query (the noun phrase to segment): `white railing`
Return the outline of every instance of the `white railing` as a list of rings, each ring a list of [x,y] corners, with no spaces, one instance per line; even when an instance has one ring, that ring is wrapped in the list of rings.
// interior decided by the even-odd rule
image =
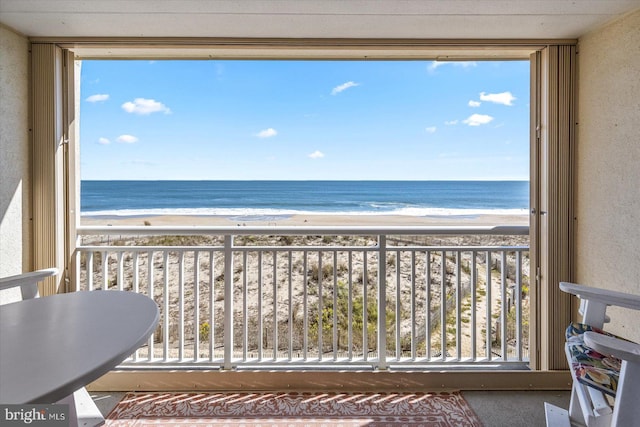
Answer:
[[[146,344],[122,365],[140,367],[216,367],[224,369],[269,367],[342,369],[370,367],[381,369],[443,365],[525,365],[528,359],[529,256],[527,227],[170,227],[79,227],[74,277],[78,290],[117,289],[143,293],[157,301],[162,315],[157,330]]]

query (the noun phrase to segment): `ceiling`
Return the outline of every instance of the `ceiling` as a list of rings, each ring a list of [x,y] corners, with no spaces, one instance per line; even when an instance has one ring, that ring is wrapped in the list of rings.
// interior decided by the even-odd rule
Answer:
[[[251,38],[333,38],[502,39],[574,39],[614,19],[640,7],[640,0],[0,0],[0,23],[30,37],[38,38],[131,37],[228,37]]]

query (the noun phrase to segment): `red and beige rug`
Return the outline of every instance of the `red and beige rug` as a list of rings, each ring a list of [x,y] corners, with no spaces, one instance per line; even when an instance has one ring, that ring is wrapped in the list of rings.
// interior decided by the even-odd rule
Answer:
[[[203,427],[207,426],[250,427],[354,427],[358,426],[377,427],[442,427],[483,426],[461,394],[455,393],[128,393],[116,406],[108,416],[105,425],[110,427],[131,426],[137,427],[150,426],[184,426]]]

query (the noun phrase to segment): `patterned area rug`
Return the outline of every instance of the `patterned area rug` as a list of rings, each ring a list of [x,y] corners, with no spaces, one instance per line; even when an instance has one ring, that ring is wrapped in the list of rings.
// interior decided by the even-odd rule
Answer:
[[[416,427],[420,426],[439,427],[482,426],[478,418],[460,394],[456,393],[128,393],[108,416],[105,425],[110,427],[123,426],[184,426],[203,427],[207,426],[252,427],[353,427],[357,426],[378,427]]]

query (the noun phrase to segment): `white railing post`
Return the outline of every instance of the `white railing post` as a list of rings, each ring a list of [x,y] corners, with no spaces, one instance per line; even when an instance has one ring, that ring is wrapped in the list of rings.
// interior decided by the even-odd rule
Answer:
[[[181,363],[184,359],[185,333],[185,281],[184,272],[185,252],[180,250],[178,257],[178,309],[178,358]]]
[[[500,264],[501,272],[501,307],[500,320],[501,354],[503,362],[508,360],[507,335],[507,314],[509,310],[508,298],[507,291],[508,293],[507,284],[507,268],[506,264],[507,256],[506,251],[502,251]]]
[[[214,251],[209,251],[209,284],[208,282],[209,289],[209,315],[208,319],[209,327],[209,362],[212,362],[214,358],[216,329],[215,316],[216,311],[215,310],[215,255]]]
[[[169,300],[169,284],[170,280],[169,265],[169,252],[165,251],[163,255],[163,263],[162,267],[163,271],[163,281],[164,279],[163,294],[164,307],[163,316],[163,360],[167,361],[169,357],[169,341],[170,337],[169,330],[170,326],[169,307],[170,307]]]
[[[441,263],[441,272],[440,295],[440,322],[441,346],[440,350],[441,356],[441,360],[445,361],[447,357],[448,346],[447,341],[447,286],[446,288],[447,280],[447,270],[446,266],[447,262],[447,252],[442,250]]]
[[[197,249],[194,253],[193,267],[194,277],[193,293],[194,297],[194,305],[193,320],[194,328],[193,361],[197,362],[200,350],[200,298],[201,294],[200,287],[200,253]]]
[[[377,369],[382,370],[386,370],[388,367],[386,357],[386,349],[387,345],[386,338],[386,245],[386,235],[378,235],[378,242],[379,251],[378,256],[378,287],[377,291],[378,295],[378,307],[377,344],[378,358]]]
[[[476,309],[478,300],[477,299],[478,284],[477,269],[477,252],[474,250],[471,255],[470,278],[471,306],[472,307],[471,314],[471,360],[475,361],[477,358],[477,309]]]
[[[109,253],[105,249],[102,253],[102,267],[103,279],[102,290],[107,290],[109,286],[109,282],[108,278],[109,274]]]
[[[321,361],[323,357],[323,274],[322,255],[322,251],[318,251],[318,278],[317,282],[318,288],[318,308],[317,331],[318,360]]]
[[[147,273],[148,281],[148,297],[154,300],[154,252],[150,250],[147,254],[147,261],[148,275]],[[148,344],[148,361],[154,360],[154,340],[156,339],[155,332],[149,337]]]
[[[233,368],[232,363],[234,351],[234,347],[233,336],[234,332],[233,323],[233,301],[234,297],[233,290],[233,235],[225,235],[224,240],[224,305],[225,309],[224,316],[224,355],[223,370],[230,370]]]
[[[486,348],[486,356],[488,360],[492,360],[492,342],[493,338],[492,329],[492,289],[492,269],[491,265],[492,261],[492,251],[486,251],[486,261],[485,265],[486,269],[486,280],[485,278],[486,286],[486,319],[485,323],[486,333],[486,340],[485,344]]]
[[[425,335],[426,357],[430,361],[432,357],[431,334],[432,329],[431,298],[431,252],[427,249],[425,256],[425,327]]]

